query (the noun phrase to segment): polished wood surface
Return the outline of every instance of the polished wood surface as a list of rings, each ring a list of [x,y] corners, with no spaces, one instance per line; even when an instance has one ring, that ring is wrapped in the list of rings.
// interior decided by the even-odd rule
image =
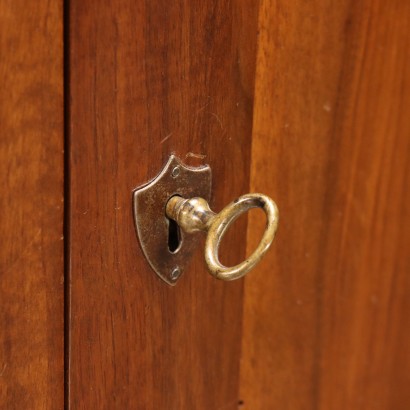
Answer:
[[[314,2],[262,0],[259,25],[260,31],[256,82],[251,184],[253,190],[271,194],[278,202],[282,218],[273,250],[257,271],[246,278],[241,386],[243,409],[350,409],[410,409],[410,215],[408,209],[410,198],[410,46],[410,2],[401,0],[387,2],[380,0],[358,2],[318,0]],[[262,222],[252,217],[249,223],[249,251],[258,243],[253,228]]]
[[[193,2],[137,2],[129,0],[107,2],[71,0],[70,5],[70,199],[70,327],[69,405],[74,409],[237,409],[243,282],[224,283],[212,278],[206,271],[202,247],[198,250],[190,267],[174,288],[166,285],[151,270],[140,249],[133,223],[131,197],[133,189],[157,175],[172,151],[191,166],[209,162],[213,173],[213,208],[219,210],[236,196],[248,192],[258,6],[249,0]],[[234,234],[227,238],[228,262],[245,253],[246,237],[239,233],[247,228],[244,220],[233,227]]]
[[[0,203],[0,241],[0,409],[40,409],[63,408],[64,388],[63,372],[64,360],[63,347],[64,333],[63,297],[64,293],[63,236],[63,64],[62,1],[51,2],[42,0],[34,2],[17,0],[0,2],[0,81],[1,85],[0,114],[0,184],[1,188]]]

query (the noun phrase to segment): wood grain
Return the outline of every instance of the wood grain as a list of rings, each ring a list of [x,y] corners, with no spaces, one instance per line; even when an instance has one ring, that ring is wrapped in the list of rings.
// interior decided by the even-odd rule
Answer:
[[[409,177],[410,145],[410,2],[398,0],[387,2],[380,0],[358,2],[318,0],[313,2],[263,0],[261,8],[255,103],[251,185],[253,190],[271,194],[278,202],[281,213],[281,222],[273,251],[255,274],[246,278],[241,395],[244,409],[410,409],[410,252]],[[249,223],[249,250],[258,240],[252,228],[261,222],[252,217]]]
[[[172,151],[189,164],[210,163],[213,174],[213,207],[218,210],[238,195],[248,191],[258,2],[249,0],[192,2],[137,2],[129,0],[107,2],[71,0],[70,5],[70,251],[70,334],[69,405],[75,409],[233,409],[237,408],[242,307],[242,282],[224,283],[213,279],[205,270],[202,248],[198,250],[190,267],[174,288],[166,285],[153,273],[140,250],[133,223],[131,197],[132,189],[156,176]],[[234,236],[228,237],[229,260],[244,254],[247,239],[236,240],[246,226],[242,221],[233,228]]]
[[[1,237],[0,258],[0,409],[47,409],[62,408],[64,396],[63,311],[64,280],[63,251],[63,87],[62,1],[52,2],[42,0],[34,2],[16,0],[0,2],[0,81],[1,85],[0,114],[1,133],[0,142],[0,184],[2,192],[0,196],[0,233]]]

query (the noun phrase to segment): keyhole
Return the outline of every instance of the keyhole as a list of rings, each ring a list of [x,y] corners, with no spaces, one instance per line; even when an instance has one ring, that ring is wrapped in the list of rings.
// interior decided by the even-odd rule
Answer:
[[[168,231],[168,246],[170,253],[174,253],[178,252],[182,242],[181,232],[180,228],[177,223],[173,220],[169,218]]]

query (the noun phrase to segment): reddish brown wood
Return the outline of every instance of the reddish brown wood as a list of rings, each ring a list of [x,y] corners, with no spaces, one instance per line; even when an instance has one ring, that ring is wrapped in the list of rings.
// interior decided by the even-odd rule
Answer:
[[[410,145],[410,3],[402,0],[353,2],[320,0],[315,2],[265,0],[261,7],[252,164],[252,189],[270,194],[277,199],[281,213],[281,222],[273,251],[262,264],[260,270],[246,279],[243,354],[241,377],[241,396],[245,409],[410,409],[410,252],[409,176]],[[259,219],[251,218],[249,225],[249,249],[257,242],[253,227],[259,225]]]
[[[108,2],[71,0],[70,5],[70,162],[71,171],[70,234],[71,265],[70,274],[70,406],[75,409],[220,409],[233,409],[237,407],[242,304],[242,282],[220,283],[205,272],[203,249],[199,249],[189,270],[173,289],[165,284],[152,272],[139,247],[132,219],[131,193],[134,188],[157,174],[171,152],[175,152],[189,164],[210,163],[213,171],[213,207],[218,210],[236,196],[248,191],[257,14],[257,2],[249,0],[193,2],[138,2],[127,0]],[[238,241],[244,222],[233,227],[236,237],[228,238],[228,262],[245,251],[245,235]]]
[[[0,114],[0,184],[1,188],[0,203],[0,241],[0,409],[41,409],[62,408],[64,396],[63,365],[63,285],[64,279],[63,252],[63,85],[62,2],[12,0],[0,3],[0,81],[1,85]]]

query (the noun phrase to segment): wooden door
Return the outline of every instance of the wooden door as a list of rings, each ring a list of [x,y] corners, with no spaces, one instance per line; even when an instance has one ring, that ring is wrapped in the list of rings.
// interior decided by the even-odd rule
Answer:
[[[410,2],[403,0],[385,1],[280,1],[262,0],[259,21],[260,30],[254,112],[251,189],[255,191],[273,192],[280,208],[281,221],[275,245],[256,273],[246,278],[241,379],[241,397],[247,409],[410,409],[410,216],[408,211],[410,178]],[[253,228],[260,220],[250,215],[248,247],[252,248],[257,240]]]
[[[69,283],[69,345],[68,394],[69,406],[78,409],[195,409],[236,408],[238,400],[243,281],[226,283],[215,280],[205,271],[203,249],[198,249],[188,271],[175,287],[167,286],[153,273],[138,244],[132,216],[132,189],[155,177],[171,153],[175,153],[188,165],[211,164],[213,175],[212,205],[219,210],[238,195],[249,191],[253,99],[258,7],[256,1],[158,2],[137,2],[129,0],[109,2],[71,0],[69,10],[69,112],[70,180],[69,241],[70,254]],[[232,236],[226,240],[225,262],[232,263],[245,254],[246,243],[246,225],[244,220],[235,225]]]
[[[0,1],[0,210],[0,409],[53,409],[62,408],[64,404],[64,232],[63,228],[64,206],[63,38],[63,2],[40,0],[34,2],[14,1]]]
[[[38,1],[31,5],[18,1],[0,3],[0,117],[1,203],[0,298],[0,409],[251,409],[367,409],[410,409],[410,263],[409,170],[410,151],[409,78],[410,3],[404,0],[329,1],[242,0],[170,1]],[[212,207],[217,211],[240,194],[260,191],[273,197],[280,207],[281,223],[272,250],[261,264],[243,280],[228,283],[215,280],[207,273],[200,248],[175,288],[165,284],[152,272],[139,247],[132,215],[132,190],[156,175],[172,152],[189,165],[211,164],[213,174]],[[253,211],[248,219],[239,219],[223,240],[223,262],[234,265],[255,248],[265,221]]]

